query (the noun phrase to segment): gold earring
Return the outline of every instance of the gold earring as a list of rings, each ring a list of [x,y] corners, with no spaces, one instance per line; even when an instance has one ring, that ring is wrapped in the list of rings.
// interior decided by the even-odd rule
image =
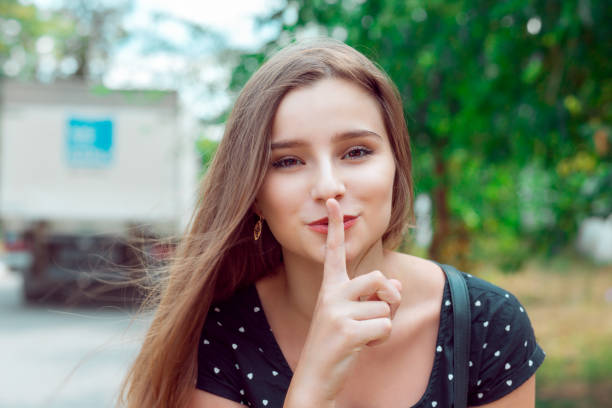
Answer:
[[[263,219],[260,215],[259,218],[255,225],[254,230],[254,239],[255,241],[259,240],[261,235],[263,224]]]

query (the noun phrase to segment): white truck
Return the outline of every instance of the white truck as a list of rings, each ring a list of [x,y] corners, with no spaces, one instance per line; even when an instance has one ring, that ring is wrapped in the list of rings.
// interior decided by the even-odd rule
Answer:
[[[193,135],[178,108],[176,92],[167,91],[113,90],[70,81],[47,84],[2,81],[0,85],[0,223],[4,244],[4,261],[9,267],[23,271],[25,300],[67,300],[98,293],[96,301],[112,301],[131,292],[131,286],[111,291],[91,291],[101,281],[120,282],[135,276],[126,273],[128,267],[142,270],[138,256],[160,255],[161,246],[144,244],[141,238],[158,238],[180,236],[187,222],[194,200],[198,163]]]

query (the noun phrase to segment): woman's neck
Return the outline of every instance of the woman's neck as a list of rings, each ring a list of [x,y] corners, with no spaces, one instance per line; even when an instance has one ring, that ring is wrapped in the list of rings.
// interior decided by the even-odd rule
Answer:
[[[288,306],[303,319],[310,322],[318,297],[323,276],[323,264],[301,257],[283,250],[284,263],[280,272],[283,280],[284,292]],[[386,252],[383,248],[382,241],[379,241],[358,259],[347,261],[347,272],[350,279],[375,270],[379,270],[385,273],[385,264]]]

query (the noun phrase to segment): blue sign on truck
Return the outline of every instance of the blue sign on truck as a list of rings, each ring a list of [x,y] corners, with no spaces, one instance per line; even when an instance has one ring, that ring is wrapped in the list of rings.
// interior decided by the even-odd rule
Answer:
[[[67,124],[67,158],[68,164],[72,167],[78,167],[97,168],[109,166],[113,158],[113,123],[111,119],[95,120],[90,120],[73,118],[69,118]]]

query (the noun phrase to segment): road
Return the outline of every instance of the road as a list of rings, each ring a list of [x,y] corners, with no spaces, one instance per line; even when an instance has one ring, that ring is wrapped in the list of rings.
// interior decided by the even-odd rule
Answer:
[[[21,280],[19,275],[0,268],[0,408],[28,408],[32,407],[59,408],[113,408],[119,385],[140,344],[145,331],[151,321],[147,315],[134,320],[134,312],[108,307],[69,309],[53,306],[32,307],[24,305],[21,299]]]

